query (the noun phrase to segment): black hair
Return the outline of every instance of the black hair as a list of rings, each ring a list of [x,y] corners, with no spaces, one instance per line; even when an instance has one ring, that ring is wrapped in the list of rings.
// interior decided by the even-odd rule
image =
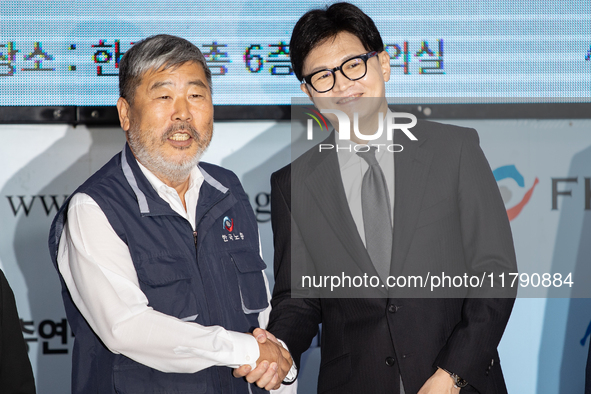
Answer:
[[[384,50],[384,45],[381,37],[372,19],[354,5],[342,2],[333,4],[325,9],[316,9],[309,11],[298,20],[293,30],[290,42],[290,56],[293,69],[298,80],[302,81],[304,76],[302,74],[304,61],[309,53],[318,45],[342,32],[347,32],[356,36],[361,42],[367,51],[375,51],[380,52]]]

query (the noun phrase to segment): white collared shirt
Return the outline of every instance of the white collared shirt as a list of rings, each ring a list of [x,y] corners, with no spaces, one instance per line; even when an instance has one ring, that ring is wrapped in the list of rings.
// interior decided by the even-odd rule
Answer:
[[[89,195],[78,193],[72,197],[68,209],[68,219],[61,237],[58,254],[58,267],[74,302],[92,329],[113,353],[122,354],[142,364],[164,372],[193,373],[212,366],[226,366],[232,368],[247,364],[254,368],[260,354],[257,340],[252,335],[227,330],[219,326],[204,326],[170,316],[154,310],[148,306],[148,299],[140,289],[137,274],[127,246],[115,232],[97,203]],[[171,205],[172,209],[191,223],[195,230],[195,213],[200,189],[205,178],[197,166],[190,174],[190,184],[185,196],[187,212],[175,189],[168,186],[138,162],[140,169],[161,198]],[[271,305],[258,315],[258,320],[261,327],[267,326]],[[269,300],[270,296],[266,275],[262,272]],[[284,388],[296,390],[296,384]],[[292,369],[288,377],[296,372]]]

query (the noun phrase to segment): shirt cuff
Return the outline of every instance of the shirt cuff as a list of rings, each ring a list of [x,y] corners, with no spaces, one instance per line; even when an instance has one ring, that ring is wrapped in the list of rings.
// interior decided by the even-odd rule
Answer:
[[[256,366],[256,362],[260,356],[260,352],[258,343],[252,335],[233,331],[227,331],[234,346],[234,364],[229,367],[235,368],[246,364],[250,365],[253,370]]]
[[[295,362],[292,362],[292,365],[286,376],[283,381],[283,383],[288,383],[288,384],[292,383],[296,380],[298,373],[297,368]],[[289,350],[285,343],[281,340],[277,339],[280,344],[289,352]]]

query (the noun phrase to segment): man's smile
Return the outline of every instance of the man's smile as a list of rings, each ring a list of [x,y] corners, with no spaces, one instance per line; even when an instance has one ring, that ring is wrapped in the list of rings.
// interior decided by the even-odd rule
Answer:
[[[362,96],[362,93],[358,93],[342,99],[337,102],[338,105],[346,104],[348,103],[356,100]]]
[[[177,141],[186,141],[190,139],[192,137],[188,134],[186,133],[182,133],[178,132],[180,133],[176,133],[169,137],[170,140]]]

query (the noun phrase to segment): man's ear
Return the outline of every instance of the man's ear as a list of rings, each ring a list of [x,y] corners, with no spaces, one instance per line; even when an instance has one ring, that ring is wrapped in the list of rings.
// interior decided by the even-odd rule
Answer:
[[[385,50],[382,50],[378,55],[382,72],[383,78],[385,82],[388,82],[390,78],[391,71],[390,62],[390,57],[389,53]]]
[[[308,85],[305,83],[301,83],[300,85],[300,89],[311,99],[313,99],[310,93],[310,91]]]
[[[128,102],[125,98],[121,97],[118,100],[116,105],[118,112],[120,123],[122,129],[127,132],[130,127],[130,121],[129,117],[130,113],[130,106]]]

